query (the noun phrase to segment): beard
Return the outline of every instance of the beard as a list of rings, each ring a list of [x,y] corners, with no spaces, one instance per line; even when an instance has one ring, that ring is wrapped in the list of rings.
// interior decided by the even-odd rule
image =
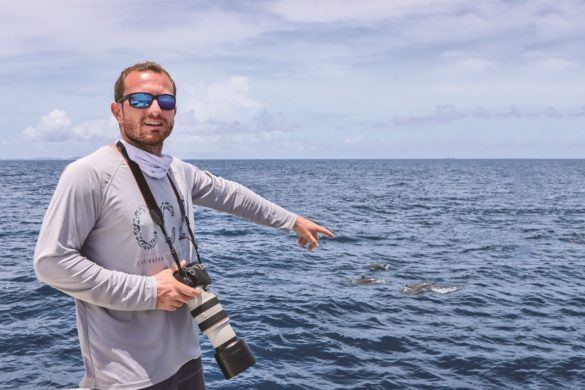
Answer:
[[[162,122],[162,126],[157,130],[151,129],[142,123],[137,123],[135,121],[125,118],[120,129],[123,135],[132,143],[137,145],[159,146],[161,146],[166,138],[171,134],[174,127],[174,120],[169,123],[163,119],[155,119],[159,122]]]

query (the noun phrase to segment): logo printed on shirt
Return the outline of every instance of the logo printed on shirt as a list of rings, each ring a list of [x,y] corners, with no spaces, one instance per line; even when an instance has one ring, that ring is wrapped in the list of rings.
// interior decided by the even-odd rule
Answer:
[[[158,234],[159,227],[155,225],[150,216],[150,214],[146,206],[139,206],[134,213],[133,224],[133,232],[138,246],[146,250],[152,250],[157,244],[159,235]],[[170,219],[166,216],[175,217],[175,212],[174,208],[170,203],[165,201],[160,204],[160,209],[163,215],[163,220],[166,221]],[[176,239],[176,228],[168,229],[167,223],[165,223],[165,227],[168,233],[170,230],[170,240],[174,243]],[[151,238],[149,239],[144,237],[149,233],[144,231],[146,226],[152,229]],[[179,232],[179,239],[183,238],[182,225]]]
[[[137,265],[140,266],[158,263],[166,261],[164,260],[166,259],[162,256],[157,256],[153,258],[144,258],[140,259],[137,261]]]

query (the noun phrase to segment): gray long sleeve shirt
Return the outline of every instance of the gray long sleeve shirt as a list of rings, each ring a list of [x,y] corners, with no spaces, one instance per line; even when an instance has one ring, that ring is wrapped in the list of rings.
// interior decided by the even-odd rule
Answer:
[[[159,383],[172,375],[187,361],[200,356],[196,326],[186,305],[174,312],[156,310],[157,290],[154,274],[173,265],[173,259],[160,229],[152,221],[142,195],[126,162],[114,147],[106,146],[68,166],[62,174],[43,221],[34,257],[35,272],[40,280],[75,298],[80,345],[86,373],[79,386],[97,388],[137,388]],[[174,158],[170,171],[179,192],[186,199],[188,216],[193,227],[193,204],[199,205],[227,212],[267,226],[288,230],[292,229],[296,216],[238,184],[215,176]],[[167,178],[157,179],[145,177],[164,216],[165,226],[180,257],[190,262],[194,260],[193,249],[173,191]]]

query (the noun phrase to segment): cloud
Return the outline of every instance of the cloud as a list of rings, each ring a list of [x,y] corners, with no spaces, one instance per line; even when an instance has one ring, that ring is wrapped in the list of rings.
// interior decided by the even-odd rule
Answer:
[[[340,51],[336,59],[347,65],[347,54],[357,63],[366,54],[372,55],[394,49],[417,49],[411,45],[424,45],[426,51],[435,54],[450,45],[468,42],[488,46],[497,53],[509,56],[513,53],[521,54],[526,48],[543,47],[559,51],[563,48],[555,41],[573,40],[580,43],[579,34],[585,33],[585,26],[579,18],[585,13],[585,4],[577,0],[566,0],[555,2],[548,0],[535,0],[520,2],[497,0],[474,2],[463,0],[365,0],[356,1],[338,0],[284,0],[242,3],[236,6],[228,2],[173,2],[173,7],[161,7],[157,2],[125,2],[112,7],[113,1],[89,0],[79,3],[62,0],[54,0],[49,3],[37,2],[33,10],[25,3],[10,2],[4,5],[0,21],[0,52],[3,57],[20,55],[23,62],[32,53],[54,53],[65,62],[72,54],[103,58],[103,54],[122,55],[133,58],[156,52],[158,60],[192,58],[207,59],[215,57],[226,60],[242,58],[276,62],[291,47],[301,44],[313,45],[312,55],[318,55],[322,48],[345,47],[349,52]],[[144,38],[153,14],[159,18],[156,34],[148,34],[148,41]],[[296,54],[279,63],[301,63]],[[434,48],[428,44],[443,46]],[[130,22],[127,15],[133,16]]]
[[[199,119],[194,109],[177,115],[176,123],[176,127],[179,128],[182,134],[201,137],[224,138],[229,142],[229,138],[235,135],[249,135],[254,134],[267,136],[270,135],[276,135],[288,132],[294,131],[296,126],[288,122],[283,113],[272,113],[266,110],[260,112],[249,120],[243,120],[205,119]]]
[[[435,42],[446,41],[457,42],[472,39],[481,35],[485,37],[513,31],[529,34],[534,39],[553,39],[584,31],[585,27],[579,21],[585,6],[580,0],[566,0],[555,2],[548,0],[534,0],[527,2],[513,2],[506,0],[494,0],[479,2],[471,2],[464,0],[363,0],[356,2],[341,0],[322,0],[318,2],[310,0],[281,0],[274,2],[267,2],[267,9],[288,22],[348,25],[362,25],[366,23],[381,28],[388,27],[410,42]],[[510,42],[519,36],[509,36]],[[388,38],[387,42],[398,42]]]
[[[305,46],[306,50],[300,53],[304,62],[296,66],[311,69],[349,69],[346,73],[351,74],[352,70],[379,68],[378,72],[388,75],[393,70],[402,77],[418,81],[421,77],[438,78],[456,83],[465,75],[475,77],[483,73],[491,73],[494,78],[512,77],[516,80],[532,80],[536,77],[542,80],[556,77],[555,73],[579,72],[585,63],[585,56],[580,48],[585,28],[580,16],[585,13],[585,3],[577,0],[566,0],[555,2],[540,0],[517,2],[498,0],[474,2],[459,0],[392,0],[364,0],[357,2],[338,0],[325,0],[317,2],[309,0],[282,0],[266,3],[269,10],[287,22],[286,26],[295,38],[283,42],[283,46]],[[531,58],[523,54],[535,48],[542,50],[542,58]],[[444,57],[444,52],[459,51],[458,56]],[[320,54],[324,52],[331,53],[326,57]],[[483,84],[491,84],[485,78]]]
[[[515,119],[542,118],[559,120],[580,117],[585,117],[585,105],[575,109],[561,110],[555,107],[551,106],[535,109],[520,109],[512,105],[506,108],[497,110],[488,110],[483,107],[479,106],[467,109],[461,109],[457,108],[452,105],[441,105],[436,107],[434,113],[402,116],[397,114],[391,121],[393,125],[401,127],[410,126],[421,126],[437,124],[446,124],[465,119],[477,119],[481,120],[504,119]],[[373,125],[374,128],[383,128],[388,126],[383,122],[377,121]]]
[[[0,51],[6,55],[26,55],[32,52],[79,53],[99,57],[105,53],[123,53],[132,54],[139,50],[149,51],[154,47],[165,47],[170,55],[179,52],[183,54],[192,50],[223,51],[225,46],[258,36],[268,28],[262,19],[251,17],[245,13],[234,11],[233,7],[221,7],[217,5],[202,4],[193,4],[189,2],[173,2],[173,7],[161,7],[158,2],[146,1],[141,2],[129,1],[121,3],[110,0],[87,0],[82,3],[78,3],[67,0],[55,0],[50,3],[36,1],[32,9],[28,3],[9,3],[3,4],[0,20],[0,32],[4,39],[0,39]],[[149,27],[155,14],[158,20],[155,34]]]
[[[247,76],[233,75],[224,80],[206,85],[186,87],[188,97],[185,103],[186,109],[178,113],[176,119],[176,128],[180,137],[205,138],[205,141],[232,147],[234,140],[243,145],[247,145],[277,138],[282,134],[294,131],[299,127],[287,120],[282,112],[275,112],[269,111],[264,103],[254,98],[251,93],[251,81]]]
[[[60,142],[81,141],[104,140],[111,140],[117,132],[117,123],[115,119],[87,121],[79,125],[73,126],[71,120],[63,110],[55,109],[41,118],[37,126],[29,126],[23,130],[23,135],[27,141],[36,142]]]
[[[583,63],[582,51],[565,47],[572,42],[579,48],[585,28],[579,17],[585,13],[585,3],[577,0],[535,0],[520,2],[497,0],[474,2],[463,0],[319,0],[284,0],[242,3],[236,6],[228,2],[173,2],[173,7],[160,7],[159,3],[129,1],[112,7],[113,1],[86,0],[83,4],[62,0],[55,0],[48,3],[38,2],[32,10],[26,3],[10,2],[4,5],[0,20],[0,58],[5,59],[3,69],[13,70],[38,66],[36,54],[51,58],[51,69],[80,55],[100,62],[112,55],[125,64],[127,58],[157,57],[160,62],[210,61],[214,64],[242,64],[258,70],[269,67],[273,72],[314,68],[338,70],[370,60],[379,65],[387,65],[388,59],[396,60],[402,51],[420,56],[436,57],[456,46],[469,50],[469,57],[458,61],[457,65],[471,69],[483,69],[501,61],[514,64],[524,51],[537,47],[550,53],[551,61],[542,65],[562,69]],[[156,32],[145,37],[152,15],[159,17]]]
[[[28,126],[23,132],[27,140],[39,142],[45,141],[52,142],[58,142],[63,141],[69,138],[71,134],[71,121],[65,112],[57,109],[55,109],[48,114],[42,117],[39,123],[35,126]]]
[[[278,158],[299,151],[299,142],[290,142],[290,134],[298,130],[299,126],[288,121],[283,113],[276,113],[263,110],[247,120],[232,120],[210,119],[200,120],[194,111],[190,110],[177,115],[174,134],[169,139],[167,151],[171,154],[185,158],[240,158],[247,157]]]
[[[110,141],[119,134],[119,129],[117,121],[112,116],[108,119],[105,119],[89,121],[84,122],[81,124],[72,128],[72,139],[87,141],[99,140],[106,141]]]
[[[435,11],[446,5],[461,4],[464,0],[395,0],[391,1],[381,0],[361,0],[357,3],[349,1],[337,0],[321,0],[317,2],[310,0],[282,0],[269,5],[271,11],[289,21],[319,23],[330,23],[348,21],[374,21],[387,18]]]
[[[248,77],[237,75],[232,75],[227,80],[207,85],[200,86],[194,89],[187,87],[188,93],[192,97],[187,97],[185,105],[187,111],[191,110],[197,113],[197,117],[201,120],[211,120],[215,119],[225,121],[236,121],[255,113],[264,108],[264,105],[250,96],[250,81]]]
[[[144,59],[154,59],[168,68],[179,83],[179,110],[175,137],[199,137],[222,146],[237,142],[250,144],[258,140],[257,156],[267,153],[262,140],[336,139],[339,146],[356,140],[351,126],[343,136],[334,130],[357,117],[367,125],[378,119],[376,126],[426,126],[468,121],[493,121],[486,125],[509,124],[532,126],[531,118],[548,118],[579,128],[570,118],[584,117],[581,109],[568,109],[585,100],[581,86],[585,81],[585,53],[583,49],[585,3],[581,0],[482,1],[446,0],[321,0],[265,0],[257,2],[193,1],[177,0],[169,8],[152,1],[87,0],[82,3],[63,0],[47,2],[6,2],[0,15],[0,78],[6,91],[3,103],[5,120],[0,136],[11,141],[19,137],[36,142],[58,143],[108,139],[118,131],[108,120],[87,121],[92,118],[106,117],[111,85],[121,68]],[[10,105],[34,95],[36,104],[24,109]],[[368,135],[353,145],[356,149],[368,142]],[[157,28],[152,30],[152,15],[157,16]]]

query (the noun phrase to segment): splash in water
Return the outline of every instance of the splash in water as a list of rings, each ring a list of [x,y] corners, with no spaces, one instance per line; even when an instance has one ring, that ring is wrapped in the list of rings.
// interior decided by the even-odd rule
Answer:
[[[372,263],[368,265],[368,269],[371,271],[387,271],[389,268],[389,264],[383,263]]]

